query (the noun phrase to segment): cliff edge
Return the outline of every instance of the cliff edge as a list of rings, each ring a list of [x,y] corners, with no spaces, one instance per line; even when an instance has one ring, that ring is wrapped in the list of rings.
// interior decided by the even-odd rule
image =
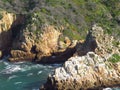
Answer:
[[[98,89],[102,87],[112,86],[116,85],[120,85],[120,49],[119,51],[120,42],[115,40],[112,36],[107,36],[109,35],[104,33],[102,28],[96,25],[94,25],[88,34],[84,43],[80,46],[79,47],[74,57],[72,57],[66,61],[62,67],[57,68],[53,74],[48,77],[46,84],[43,85],[45,86],[40,89],[43,90],[79,90],[94,89]],[[117,42],[117,45],[115,45],[115,42]]]

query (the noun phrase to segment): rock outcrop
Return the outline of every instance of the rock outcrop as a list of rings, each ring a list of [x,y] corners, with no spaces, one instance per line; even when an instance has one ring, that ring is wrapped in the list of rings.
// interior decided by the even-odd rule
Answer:
[[[94,25],[92,29],[88,34],[84,43],[77,47],[78,49],[74,56],[75,57],[72,57],[65,62],[63,66],[56,69],[55,70],[53,74],[48,77],[47,81],[41,89],[42,90],[80,90],[93,89],[97,89],[103,87],[118,85],[120,85],[120,51],[118,47],[120,43],[116,45],[112,44],[115,42],[117,42],[119,41],[115,41],[115,39],[107,34],[104,34],[102,28],[95,25]]]
[[[119,54],[120,50],[119,48],[120,42],[120,41],[114,39],[114,37],[104,33],[104,30],[100,27],[96,25],[93,25],[92,29],[90,30],[88,34],[84,43],[83,42],[81,46],[80,44],[77,48],[77,52],[75,54],[80,56],[84,55],[88,52],[92,51],[101,56],[105,58],[109,58],[112,54],[117,53]]]
[[[66,61],[62,68],[61,66],[55,70],[54,75],[48,77],[48,80],[46,84],[45,85],[46,90],[79,90],[94,89],[100,87],[105,87],[109,86],[120,85],[120,62],[113,64],[107,61],[106,62],[104,58],[102,58],[93,52],[88,52],[87,55],[83,56],[79,57],[81,56],[72,57]]]
[[[1,52],[6,53],[10,50],[10,48],[12,41],[12,34],[11,27],[13,23],[16,18],[16,16],[14,14],[6,12],[7,11],[0,11],[0,13],[2,16],[1,20],[0,21],[0,48]]]
[[[67,38],[65,39],[65,43],[61,45],[60,42],[59,38],[61,34],[58,29],[58,28],[54,27],[56,26],[49,25],[45,24],[47,25],[43,25],[40,29],[41,30],[37,32],[40,33],[36,35],[35,31],[34,33],[33,33],[26,30],[22,32],[21,33],[19,37],[20,38],[17,38],[13,43],[13,47],[12,45],[13,49],[11,51],[11,57],[8,59],[11,61],[19,61],[23,60],[27,61],[26,60],[44,63],[49,63],[60,62],[64,61],[72,55],[75,51],[75,47],[77,43],[77,41],[72,41],[72,42]],[[62,48],[60,48],[64,46],[64,45],[67,47]],[[34,25],[31,25],[31,27],[34,26],[35,29],[35,26]]]

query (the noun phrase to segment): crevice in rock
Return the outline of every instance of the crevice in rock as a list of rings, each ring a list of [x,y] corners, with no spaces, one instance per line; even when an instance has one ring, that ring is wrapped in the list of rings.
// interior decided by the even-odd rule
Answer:
[[[65,51],[61,52],[57,52],[53,53],[49,56],[43,56],[40,61],[37,62],[39,63],[43,63],[47,64],[54,63],[60,63],[64,62],[69,58],[72,56],[73,56],[73,55],[76,51],[76,47],[72,47],[74,48],[67,48]]]

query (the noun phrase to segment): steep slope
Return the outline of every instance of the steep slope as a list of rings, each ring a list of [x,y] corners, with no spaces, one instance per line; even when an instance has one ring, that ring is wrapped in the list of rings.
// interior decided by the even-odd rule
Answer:
[[[11,44],[12,46],[12,34],[11,27],[13,23],[14,22],[16,17],[13,13],[9,13],[5,11],[1,10],[0,13],[1,18],[0,21],[0,49],[1,53],[7,53],[10,49]],[[2,56],[1,54],[0,56]]]
[[[11,12],[22,17],[21,20],[22,24],[18,25],[16,25],[16,27],[12,29],[14,38],[11,50],[11,56],[10,60],[12,61],[27,60],[34,60],[41,61],[41,59],[45,59],[45,62],[47,62],[46,59],[53,59],[53,58],[49,56],[57,57],[63,57],[67,56],[67,58],[71,56],[75,51],[76,40],[79,40],[84,39],[86,35],[88,30],[90,29],[92,24],[96,23],[104,28],[104,32],[114,36],[115,38],[119,39],[120,33],[119,23],[120,1],[118,0],[114,1],[112,0],[106,1],[108,0],[79,0],[81,1],[75,0],[60,0],[62,1],[56,0],[25,0],[27,1],[21,0],[1,0],[0,3],[0,7],[5,10],[9,12]],[[53,34],[52,38],[48,35],[50,35]],[[57,58],[52,61],[59,59]],[[50,41],[48,40],[51,39]]]

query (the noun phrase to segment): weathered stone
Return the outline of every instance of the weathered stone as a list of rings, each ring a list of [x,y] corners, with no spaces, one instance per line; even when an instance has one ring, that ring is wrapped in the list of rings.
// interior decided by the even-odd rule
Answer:
[[[108,58],[113,54],[115,53],[119,53],[119,51],[118,47],[120,44],[120,42],[119,45],[116,47],[114,44],[114,42],[116,42],[115,38],[114,40],[114,37],[104,33],[104,29],[103,31],[102,27],[100,27],[95,24],[95,26],[94,24],[91,30],[90,30],[87,36],[85,41],[80,47],[80,44],[78,48],[77,46],[77,50],[76,54],[82,56],[80,55],[84,55],[88,52],[92,51],[98,54],[99,55],[100,55],[105,58],[107,59]],[[120,41],[117,41],[118,42]]]
[[[87,89],[92,88],[90,89],[105,86],[110,86],[120,84],[120,75],[117,70],[119,70],[119,62],[115,64],[118,67],[113,67],[109,68],[109,64],[110,64],[108,61],[104,61],[104,58],[103,58],[99,56],[93,52],[88,52],[87,55],[83,56],[79,57],[81,56],[71,57],[68,61],[67,60],[63,66],[56,69],[54,74],[50,77],[48,78],[54,78],[56,82],[53,82],[53,84],[51,84],[51,87],[55,90],[63,90],[61,89],[67,90],[69,89],[74,90]],[[45,88],[47,89],[46,85]],[[107,62],[108,64],[106,64]]]
[[[103,30],[102,28],[95,25],[94,25],[92,29],[88,34],[84,43],[82,44],[83,43],[77,44],[80,46],[77,46],[77,51],[74,56],[74,57],[69,58],[64,64],[63,66],[56,69],[55,68],[55,72],[49,78],[49,82],[51,79],[55,81],[51,83],[50,82],[45,84],[43,89],[46,90],[80,90],[93,89],[97,89],[100,87],[112,86],[116,85],[120,85],[120,62],[112,63],[109,60],[109,59],[112,55],[116,53],[120,56],[120,52],[118,46],[117,46],[112,43],[116,40],[113,37],[108,35],[109,34],[104,34]],[[112,49],[110,52],[109,49]]]
[[[22,61],[31,61],[35,59],[35,54],[34,54],[30,52],[26,52],[19,50],[12,50],[11,53],[12,57],[8,59],[13,62]]]
[[[50,62],[50,63],[53,63],[58,61],[58,62],[62,62],[64,61],[70,57],[71,57],[75,51],[75,47],[77,43],[77,41],[75,40],[71,42],[70,39],[69,39],[66,37],[65,42],[62,43],[62,44],[59,42],[59,37],[60,37],[61,33],[59,32],[58,28],[55,27],[55,26],[52,26],[52,25],[43,25],[40,29],[41,29],[41,33],[38,36],[36,36],[33,33],[27,32],[27,31],[23,32],[20,34],[19,39],[17,39],[13,41],[13,45],[12,46],[13,47],[11,51],[13,50],[13,51],[15,51],[14,53],[11,53],[11,56],[13,60],[14,58],[17,58],[16,60],[20,61],[22,59],[19,56],[16,56],[14,55],[15,52],[18,53],[18,52],[16,52],[15,50],[18,50],[27,54],[26,55],[29,53],[35,54],[36,57],[35,58],[32,57],[34,61],[36,61],[36,62],[41,62],[41,63],[49,63]],[[21,56],[25,60],[26,59],[26,56],[25,55],[24,56]],[[60,47],[63,47],[63,48],[60,48]],[[22,54],[19,54],[19,55],[22,55]],[[65,45],[65,47],[63,47]],[[63,44],[65,44],[63,45]],[[10,59],[12,61],[12,60]],[[31,58],[31,57],[30,57]],[[19,59],[20,58],[20,59]]]
[[[14,14],[6,12],[7,11],[0,11],[0,12],[3,17],[0,21],[0,50],[5,53],[7,53],[8,52],[12,42],[12,31],[10,30],[12,25],[16,18],[16,16]]]

